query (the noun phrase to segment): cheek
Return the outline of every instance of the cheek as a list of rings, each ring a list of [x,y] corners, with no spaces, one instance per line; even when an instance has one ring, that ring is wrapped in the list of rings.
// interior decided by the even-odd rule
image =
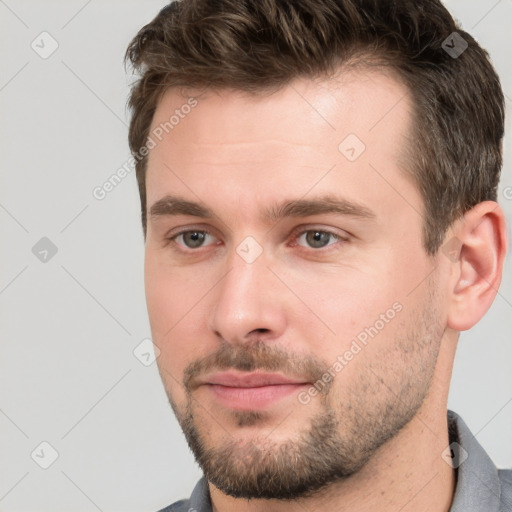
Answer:
[[[201,313],[200,294],[190,283],[179,277],[179,272],[167,268],[150,256],[146,256],[145,277],[146,299],[153,341],[159,349],[158,365],[163,379],[167,388],[173,390],[177,385],[175,381],[181,383],[184,369],[196,356],[193,349],[197,344],[190,341],[201,339],[197,315]]]
[[[394,316],[393,306],[397,301],[401,303],[404,298],[401,283],[390,277],[382,277],[385,271],[374,268],[367,270],[346,267],[320,271],[313,269],[309,272],[303,268],[299,271],[288,273],[287,283],[294,293],[306,307],[300,304],[300,308],[304,315],[300,321],[304,327],[309,330],[316,327],[318,331],[325,332],[334,341],[342,346],[361,331],[377,322],[381,315],[389,311],[389,316]]]
[[[368,365],[377,364],[380,358],[396,359],[394,344],[403,334],[404,326],[418,321],[417,315],[425,299],[423,286],[410,293],[423,278],[417,270],[402,269],[400,257],[380,258],[364,268],[352,266],[326,268],[320,273],[317,268],[295,270],[288,274],[287,283],[309,308],[297,304],[302,314],[293,316],[292,324],[306,344],[305,350],[319,356],[336,376],[335,389],[341,382],[350,383],[365,371]]]
[[[179,268],[169,265],[161,254],[151,252],[147,250],[145,260],[145,289],[148,312],[153,334],[161,339],[168,336],[182,320],[194,313],[195,306],[199,301],[204,290]]]

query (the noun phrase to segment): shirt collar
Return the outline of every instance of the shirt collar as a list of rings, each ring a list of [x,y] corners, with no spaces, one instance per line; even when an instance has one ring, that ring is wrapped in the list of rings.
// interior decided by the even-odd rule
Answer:
[[[457,469],[457,482],[450,512],[482,511],[493,512],[500,510],[501,486],[497,468],[462,419],[454,412],[448,410],[448,421],[451,447],[456,442],[463,450],[459,455],[460,465]],[[455,446],[459,450],[461,449]]]

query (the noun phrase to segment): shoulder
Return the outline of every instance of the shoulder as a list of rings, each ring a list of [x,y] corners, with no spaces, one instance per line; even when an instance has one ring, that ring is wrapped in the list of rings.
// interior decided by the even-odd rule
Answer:
[[[183,499],[174,503],[159,511],[160,512],[212,512],[209,490],[206,479],[203,476],[197,483],[192,492],[190,499]]]
[[[500,512],[512,512],[512,469],[499,469],[498,473],[501,485],[501,495]]]
[[[189,512],[189,506],[188,508],[189,501],[188,499],[184,499],[174,503],[159,511],[157,512]]]

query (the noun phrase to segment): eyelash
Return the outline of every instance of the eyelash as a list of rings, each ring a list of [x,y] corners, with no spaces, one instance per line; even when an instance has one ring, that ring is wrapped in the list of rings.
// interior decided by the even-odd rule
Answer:
[[[328,229],[322,229],[310,228],[308,229],[298,228],[293,231],[292,232],[291,236],[293,240],[293,246],[297,245],[297,240],[301,235],[312,232],[317,232],[329,234],[339,242],[349,242],[349,238],[343,236]],[[214,236],[208,229],[190,229],[190,228],[176,233],[166,239],[169,243],[180,247],[181,252],[197,252],[204,247],[202,246],[195,249],[182,246],[176,242],[176,239],[183,234],[194,232],[205,233],[203,234]],[[337,244],[328,244],[326,247],[316,248],[309,247],[310,250],[317,252],[323,252],[328,251],[331,246]],[[309,249],[305,246],[299,246],[305,249]]]

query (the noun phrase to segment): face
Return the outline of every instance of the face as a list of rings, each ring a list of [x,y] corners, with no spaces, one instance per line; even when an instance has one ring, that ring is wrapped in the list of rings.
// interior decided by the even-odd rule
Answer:
[[[392,77],[373,71],[345,73],[328,81],[298,80],[272,94],[252,96],[237,91],[197,92],[192,100],[178,91],[168,91],[159,104],[152,123],[155,144],[148,157],[147,184],[148,217],[145,268],[147,302],[153,338],[161,352],[157,362],[168,397],[189,444],[209,481],[222,491],[236,497],[289,499],[313,494],[325,485],[358,472],[418,412],[427,396],[443,331],[443,308],[432,263],[422,245],[422,199],[401,163],[401,154],[411,129],[411,102],[406,88]],[[179,122],[168,120],[179,113]]]

